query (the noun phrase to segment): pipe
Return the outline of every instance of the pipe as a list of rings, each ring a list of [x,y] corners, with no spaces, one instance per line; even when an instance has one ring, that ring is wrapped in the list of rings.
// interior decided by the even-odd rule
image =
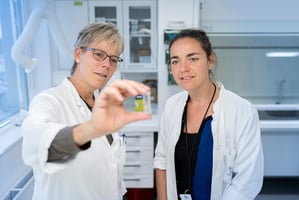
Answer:
[[[13,46],[11,50],[11,55],[14,61],[26,68],[24,70],[28,73],[32,71],[35,67],[38,61],[36,58],[31,58],[26,55],[25,51],[29,46],[32,42],[35,36],[35,34],[38,30],[40,24],[43,19],[46,19],[51,34],[53,39],[61,54],[71,58],[73,57],[72,51],[68,46],[58,20],[56,16],[51,10],[45,7],[41,7],[33,10],[22,32],[17,40]]]

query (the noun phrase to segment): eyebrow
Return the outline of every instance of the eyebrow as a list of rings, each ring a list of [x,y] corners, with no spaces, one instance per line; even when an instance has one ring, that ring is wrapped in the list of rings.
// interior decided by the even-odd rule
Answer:
[[[196,55],[200,55],[200,53],[191,53],[186,55],[188,56],[186,57],[190,57]]]
[[[200,53],[190,53],[189,55],[188,53],[186,57],[191,57],[195,55],[200,55]],[[172,57],[169,58],[171,59],[177,59],[180,57],[176,56],[172,56]]]

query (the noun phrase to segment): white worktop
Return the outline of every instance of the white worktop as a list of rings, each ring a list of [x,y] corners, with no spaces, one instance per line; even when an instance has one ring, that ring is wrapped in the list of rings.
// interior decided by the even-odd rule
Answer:
[[[273,131],[297,131],[299,134],[299,120],[260,120],[260,125],[262,130]],[[274,111],[292,111],[299,110],[299,104],[256,104],[254,105],[257,110]]]
[[[254,107],[258,110],[278,110],[276,111],[285,110],[299,110],[299,104],[254,104]]]
[[[299,120],[260,120],[260,126],[262,130],[273,131],[297,131],[299,135]]]
[[[121,131],[136,131],[157,132],[159,129],[159,116],[156,114],[154,114],[150,120],[144,120],[131,123],[124,127]]]

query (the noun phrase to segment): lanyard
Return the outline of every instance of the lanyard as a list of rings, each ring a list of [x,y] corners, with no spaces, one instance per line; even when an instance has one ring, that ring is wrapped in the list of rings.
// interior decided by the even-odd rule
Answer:
[[[185,137],[186,145],[186,154],[188,162],[187,161],[188,175],[188,189],[185,190],[185,194],[191,194],[191,173],[191,161],[194,149],[195,146],[200,138],[201,135],[200,132],[202,124],[202,123],[206,117],[210,107],[213,101],[216,91],[216,87],[215,83],[213,83],[214,89],[214,91],[210,101],[208,105],[204,115],[201,121],[199,130],[197,134],[196,139],[193,144],[191,148],[190,154],[189,156],[187,133],[188,129],[187,128],[187,109],[188,103],[190,99],[190,95],[188,98],[185,108],[183,116],[183,124],[184,125],[185,125],[186,133],[186,139]],[[183,128],[184,126],[183,126],[181,127]]]

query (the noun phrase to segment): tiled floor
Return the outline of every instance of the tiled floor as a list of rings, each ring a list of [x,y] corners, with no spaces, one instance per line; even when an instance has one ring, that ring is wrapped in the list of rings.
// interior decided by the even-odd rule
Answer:
[[[296,178],[265,178],[262,190],[260,194],[255,200],[299,200],[299,179],[298,177]]]

